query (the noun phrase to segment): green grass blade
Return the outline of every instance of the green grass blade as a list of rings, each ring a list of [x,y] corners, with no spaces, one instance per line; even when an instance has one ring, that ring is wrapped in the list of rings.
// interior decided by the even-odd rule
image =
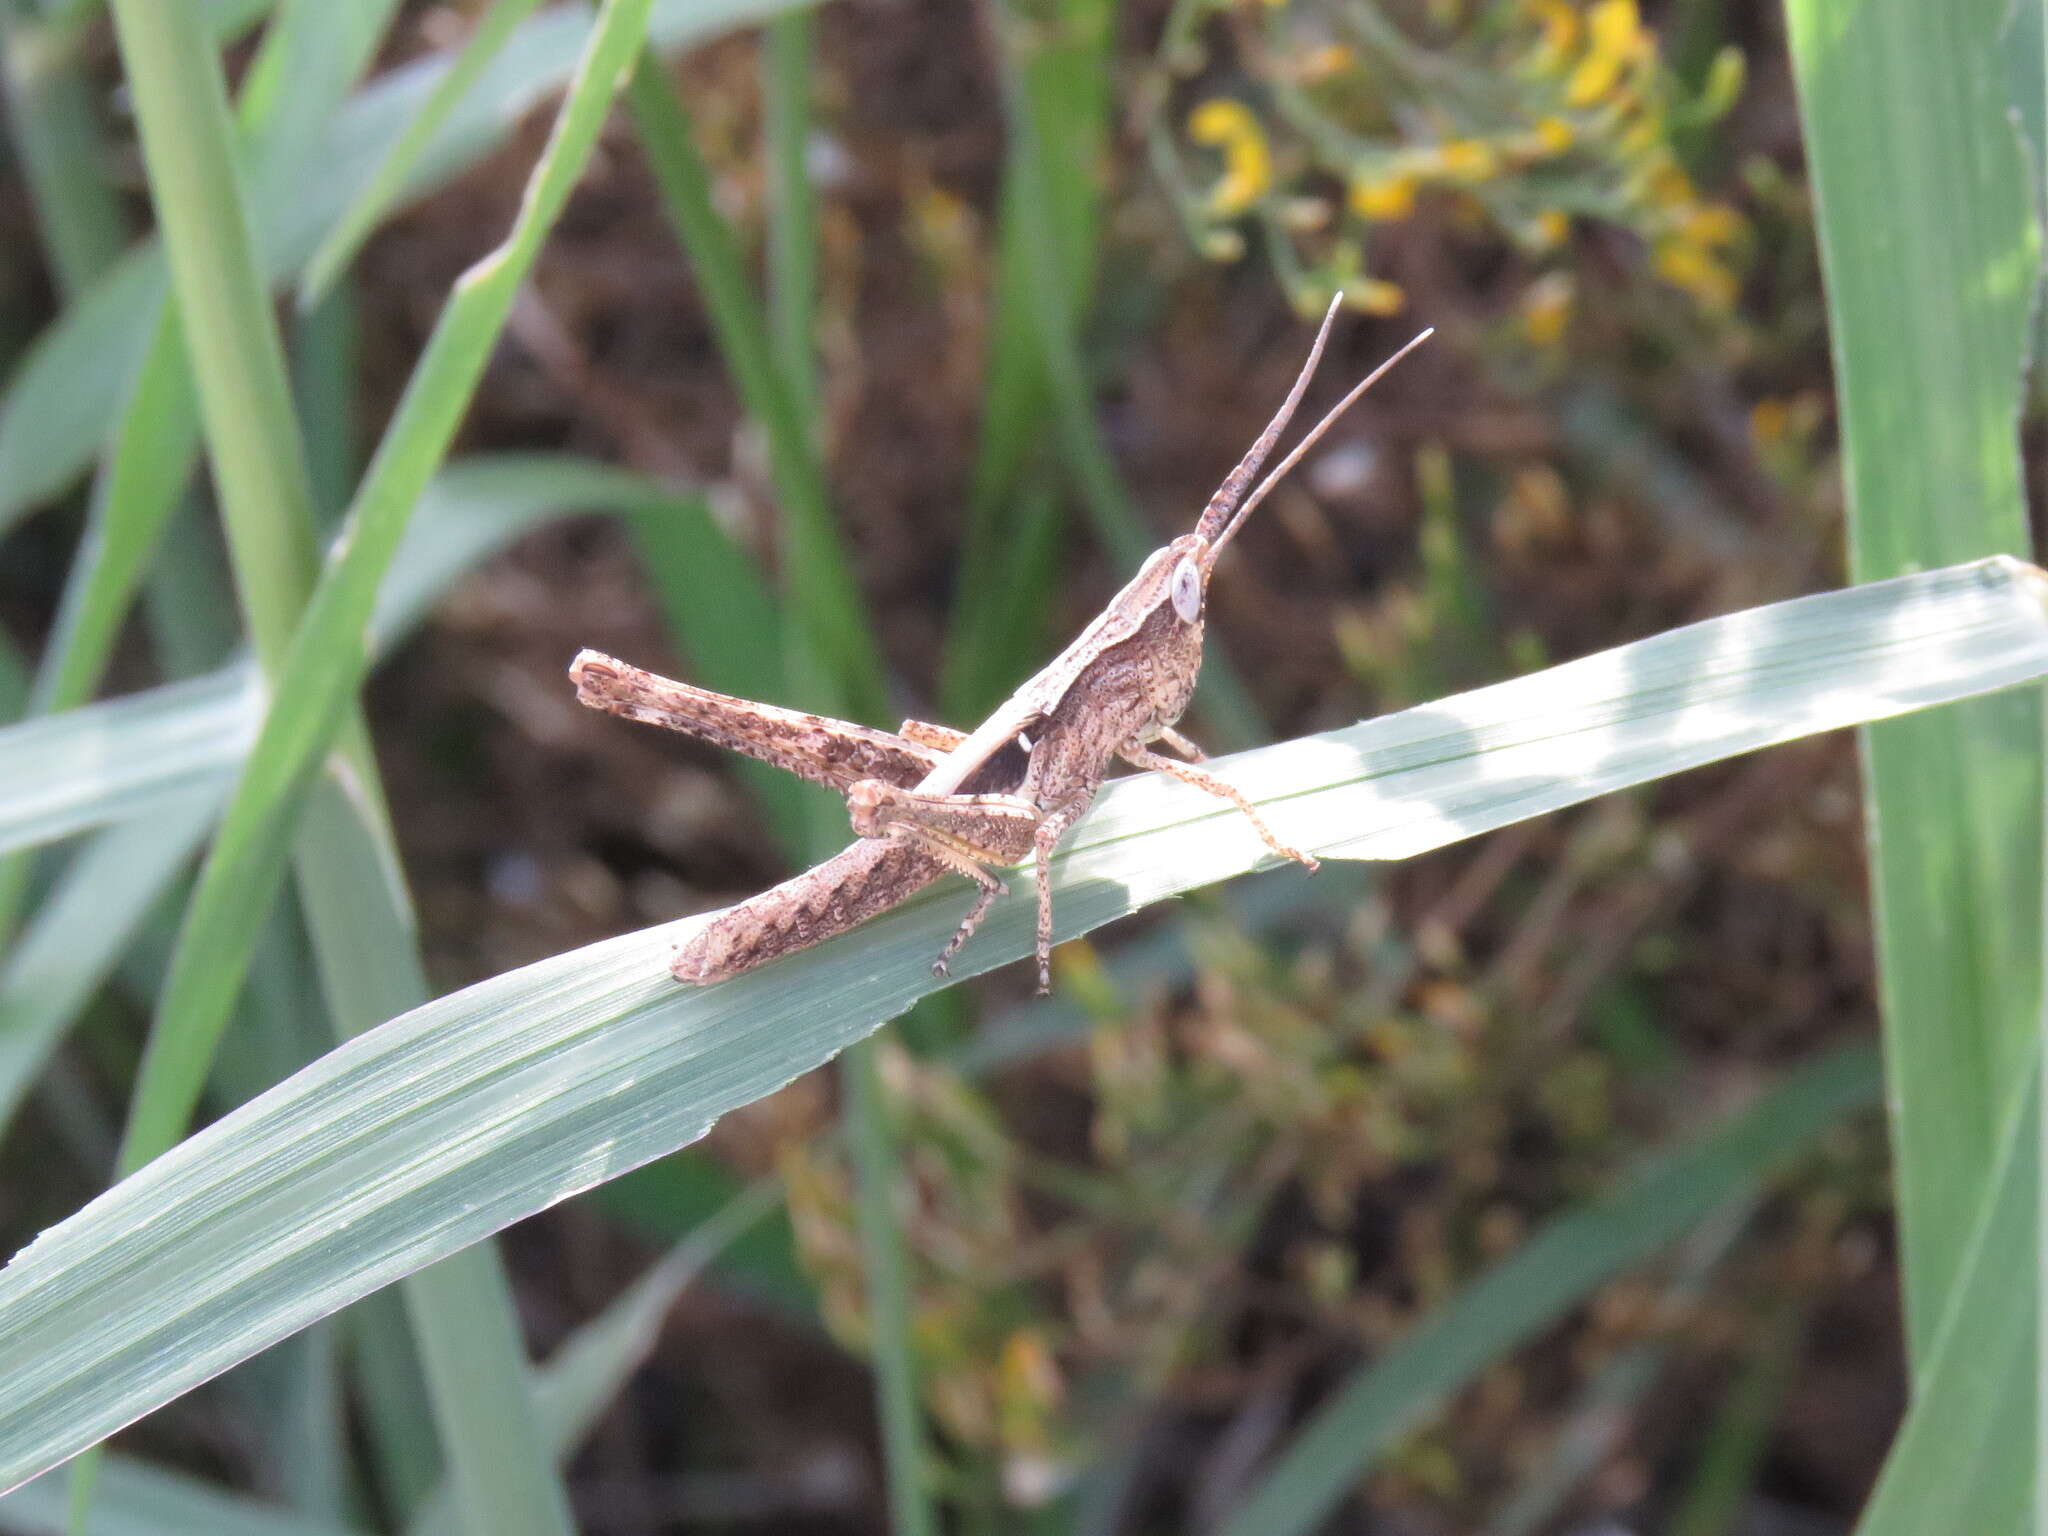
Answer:
[[[244,665],[0,730],[0,854],[51,842],[85,829],[155,812],[168,798],[232,772],[245,757],[260,719],[261,698],[251,669]],[[541,522],[582,511],[616,511],[630,515],[669,503],[673,492],[629,471],[564,454],[487,454],[452,463],[430,484],[383,585],[370,623],[373,652],[386,655],[458,576]]]
[[[274,1340],[539,1208],[696,1139],[722,1114],[815,1067],[937,987],[928,962],[959,917],[960,892],[938,890],[839,939],[713,988],[677,989],[665,960],[694,917],[553,958],[430,1002],[351,1042],[195,1135],[43,1235],[0,1273],[0,1486],[31,1476]],[[1749,610],[1395,715],[1243,755],[1218,767],[1262,803],[1277,833],[1327,856],[1396,858],[1731,754],[2048,675],[2048,631],[2040,573],[1997,560]],[[1149,903],[1268,863],[1266,848],[1234,812],[1187,786],[1153,777],[1113,782],[1055,862],[1057,932],[1067,938]],[[1024,956],[1032,944],[1034,897],[1024,888],[998,904],[960,963],[975,972]]]
[[[112,701],[0,728],[0,853],[40,846],[93,827],[159,813],[169,801],[200,786],[221,782],[249,749],[260,709],[253,669],[241,666]]]
[[[0,5],[0,68],[7,83],[0,102],[35,211],[37,229],[59,291],[67,301],[74,299],[117,260],[127,242],[127,220],[117,192],[103,172],[107,148],[98,118],[93,85],[85,70],[81,47],[88,37],[85,27],[27,16],[21,6]]]
[[[290,347],[296,410],[305,425],[309,475],[320,520],[318,532],[324,542],[330,537],[361,473],[361,430],[357,402],[360,390],[361,317],[355,284],[346,281],[330,291],[321,303],[295,315]]]
[[[768,435],[778,492],[785,497],[822,504],[826,494],[805,421],[779,371],[740,243],[715,203],[712,176],[697,147],[694,126],[658,61],[643,57],[626,93],[638,136],[671,222],[675,225],[742,404]]]
[[[363,1411],[365,1450],[383,1506],[401,1520],[423,1507],[441,1481],[443,1466],[424,1377],[406,1320],[400,1288],[371,1295],[347,1310],[350,1376]]]
[[[767,236],[769,324],[779,371],[800,419],[815,423],[819,404],[815,331],[818,278],[819,215],[810,175],[812,22],[807,13],[793,12],[771,20],[762,33],[762,99],[770,194]]]
[[[248,625],[258,655],[272,666],[281,658],[307,587],[314,559],[312,505],[298,430],[291,406],[282,346],[268,302],[235,170],[234,141],[220,65],[208,37],[189,14],[145,0],[111,0],[129,86],[134,96],[152,194],[178,296],[220,501]]]
[[[109,974],[148,913],[193,858],[220,805],[218,789],[209,787],[188,793],[155,813],[103,831],[74,857],[0,968],[0,1128],[5,1126],[75,1016]]]
[[[1787,12],[1827,289],[1849,504],[1850,570],[1861,580],[2029,547],[2015,425],[2039,244],[2023,158],[2008,115],[2003,0],[1929,7],[1912,0],[1790,0]],[[1909,1354],[1921,1360],[1953,1292],[1975,1214],[2039,1019],[2041,986],[2042,790],[2040,695],[2030,691],[1866,733],[1867,795]]]
[[[81,704],[97,688],[135,593],[189,476],[196,429],[174,313],[167,308],[142,369],[107,468],[96,483],[83,535],[67,573],[57,616],[39,664],[26,712],[40,715]],[[0,933],[12,932],[31,866],[28,859],[0,857]]]
[[[306,1517],[340,1523],[356,1511],[353,1438],[342,1368],[343,1317],[328,1318],[228,1373],[223,1382],[228,1411],[257,1427],[251,1454],[255,1481]],[[227,1048],[217,1056],[209,1096],[225,1107],[247,1101],[314,1060],[332,1041],[329,1020],[303,1005],[319,991],[301,903],[289,898],[277,902],[265,926]],[[143,991],[152,994],[161,976],[161,964],[151,967]],[[158,960],[169,953],[167,933]]]
[[[776,358],[770,330],[732,231],[712,200],[711,175],[697,148],[693,128],[670,82],[652,59],[643,59],[626,93],[635,125],[668,213],[691,260],[720,348],[744,407],[766,434],[770,469],[782,506],[786,560],[785,610],[798,629],[783,638],[789,688],[786,698],[802,707],[880,721],[887,705],[878,645],[853,575],[854,564],[835,525],[811,426]]]
[[[413,1276],[405,1294],[425,1373],[437,1401],[461,1400],[471,1420],[463,1434],[443,1436],[452,1487],[465,1531],[510,1536],[520,1532],[575,1532],[563,1482],[543,1469],[514,1467],[511,1459],[540,1441],[519,1333],[518,1314],[506,1276],[489,1247],[474,1247],[448,1257]]]
[[[562,518],[589,513],[612,513],[633,518],[673,506],[679,498],[673,487],[612,464],[564,453],[540,452],[481,453],[450,461],[428,483],[382,582],[370,620],[373,654],[381,659],[416,626],[456,580],[537,527]]]
[[[2034,1530],[2039,1312],[2031,1295],[2016,1299],[2015,1277],[2031,1277],[2040,1263],[2037,1242],[2041,1151],[2040,1078],[2031,1061],[1999,1144],[1991,1181],[1969,1223],[1970,1233],[1944,1317],[1918,1363],[1914,1399],[1857,1529],[1857,1536],[1919,1536],[1933,1532],[2017,1532]]]
[[[785,678],[776,641],[783,622],[777,600],[757,562],[718,527],[703,497],[686,496],[647,501],[635,508],[628,527],[640,549],[665,622],[691,658],[696,674],[710,687],[749,698],[776,698]]]
[[[1670,1516],[1669,1536],[1721,1536],[1739,1528],[1745,1514],[1758,1500],[1758,1484],[1773,1447],[1773,1432],[1785,1408],[1785,1398],[1801,1364],[1808,1309],[1801,1303],[1781,1304],[1744,1349],[1749,1356],[1715,1408],[1700,1440],[1698,1454]]]
[[[857,1225],[862,1249],[863,1295],[892,1529],[918,1536],[936,1532],[912,1333],[909,1266],[894,1200],[903,1178],[872,1042],[862,1041],[841,1062],[844,1131],[853,1144]],[[769,330],[777,371],[805,437],[777,451],[818,459],[820,397],[816,351],[819,213],[810,178],[811,102],[811,25],[808,16],[793,14],[772,21],[763,38],[763,92],[770,193],[767,237]],[[806,563],[846,569],[842,547],[827,517],[786,517],[785,543],[794,558],[793,603],[785,653],[794,698],[809,693],[823,706],[856,714],[873,702],[858,696],[867,679],[839,675],[820,688],[833,669],[818,664],[834,656],[834,635],[807,612]],[[843,840],[843,808],[812,796],[794,848],[800,858],[822,858]],[[868,656],[878,677],[881,660],[870,639]]]
[[[846,1098],[844,1132],[851,1142],[869,1354],[873,1363],[886,1473],[890,1530],[905,1536],[935,1536],[937,1526],[913,1339],[907,1250],[900,1234],[907,1222],[896,1202],[909,1187],[890,1126],[886,1089],[877,1060],[878,1041],[856,1041],[842,1058],[841,1081]]]
[[[174,1142],[190,1114],[287,854],[297,805],[346,721],[367,664],[367,626],[376,593],[420,495],[445,453],[526,273],[588,158],[609,107],[611,90],[642,44],[650,0],[610,0],[602,14],[506,241],[459,279],[355,499],[343,550],[323,575],[278,671],[271,706],[221,824],[187,913],[139,1078],[123,1159],[131,1167]],[[149,0],[120,0],[147,10]]]
[[[32,683],[27,663],[10,637],[0,634],[0,719],[15,719],[26,709]]]
[[[653,1265],[599,1315],[577,1329],[530,1378],[545,1436],[558,1458],[567,1458],[657,1341],[662,1320],[675,1301],[732,1242],[777,1206],[779,1195],[771,1182],[755,1185],[714,1214]],[[220,1488],[189,1476],[117,1454],[106,1457],[93,1512],[95,1536],[350,1536],[348,1528]],[[65,1528],[62,1474],[38,1480],[0,1498],[0,1525],[23,1536],[55,1536]],[[449,1529],[450,1510],[444,1497],[414,1525],[426,1532]]]
[[[235,42],[271,12],[279,0],[202,0],[201,7],[204,24],[215,41],[223,45]],[[69,10],[84,12],[97,9],[102,0],[60,0]]]
[[[608,1219],[646,1240],[673,1244],[693,1232],[739,1198],[745,1187],[743,1180],[713,1154],[692,1147],[643,1166],[594,1190],[591,1198]],[[816,1327],[820,1316],[816,1288],[799,1260],[793,1227],[786,1210],[778,1210],[726,1247],[719,1259],[720,1284],[801,1327]]]
[[[97,688],[136,591],[191,474],[198,424],[176,312],[167,305],[139,372],[106,469],[95,489],[84,538],[70,568],[58,616],[39,671],[32,706],[37,713],[52,713],[83,703]]]
[[[790,697],[780,644],[784,620],[775,597],[757,564],[716,525],[702,497],[689,497],[641,506],[629,521],[663,617],[692,662],[691,677],[706,686],[741,697],[768,700]],[[800,851],[829,812],[845,822],[841,797],[761,763],[744,758],[735,767],[769,819],[781,847]]]
[[[531,1389],[542,1434],[558,1462],[566,1463],[658,1340],[663,1317],[678,1298],[726,1248],[780,1203],[779,1180],[762,1180],[725,1204],[664,1255],[595,1318],[577,1329],[531,1377]],[[432,1536],[457,1529],[444,1488],[408,1527],[419,1536]]]
[[[780,1180],[757,1180],[707,1218],[648,1269],[598,1315],[569,1335],[535,1374],[535,1396],[544,1431],[556,1454],[565,1459],[583,1442],[633,1372],[655,1348],[663,1320],[676,1301],[728,1248],[781,1206]]]
[[[239,180],[220,63],[191,11],[118,0],[115,19],[177,303],[188,330],[192,368],[242,613],[260,665],[289,688],[297,625],[311,575],[317,516],[276,323]],[[339,770],[308,801],[298,827],[280,818],[236,896],[245,926],[226,939],[204,926],[208,873],[221,867],[223,840],[217,837],[187,913],[132,1094],[118,1162],[131,1170],[175,1140],[210,1063],[292,835],[324,1001],[337,1032],[350,1035],[427,995],[376,773],[352,692],[332,703]],[[535,1456],[513,1320],[491,1248],[482,1246],[406,1283],[423,1352],[437,1362],[459,1355],[461,1367],[428,1373],[441,1438],[455,1464],[472,1470],[477,1515],[494,1530],[548,1536],[568,1530],[566,1497],[545,1461]],[[389,5],[369,4],[343,15],[312,0],[288,0],[253,66],[248,119],[265,127],[257,186],[292,168],[380,30]],[[73,1522],[82,1528],[97,1460],[85,1460],[73,1484]],[[210,966],[218,1013],[192,1006],[190,976]],[[292,769],[264,752],[261,735],[243,782]],[[375,577],[353,636],[360,648]],[[233,800],[222,831],[235,831]]]
[[[311,1520],[281,1506],[246,1495],[227,1492],[190,1475],[160,1468],[130,1457],[109,1454],[98,1474],[92,1510],[91,1536],[368,1536],[360,1529]],[[12,1536],[67,1536],[67,1495],[62,1475],[43,1478],[0,1498],[0,1522]]]
[[[168,276],[154,247],[136,250],[118,262],[38,337],[15,370],[0,401],[0,534],[72,483],[99,452],[149,346],[168,288]]]
[[[999,69],[1012,144],[1007,175],[1027,247],[1039,253],[1039,260],[1028,262],[1028,282],[1060,446],[1100,540],[1122,570],[1135,570],[1163,539],[1151,531],[1124,486],[1095,419],[1070,299],[1074,281],[1059,259],[1062,243],[1044,136],[1020,58],[1019,24],[1001,7],[996,7]],[[1196,706],[1218,746],[1242,748],[1267,734],[1249,694],[1213,639]]]
[[[1038,263],[1065,286],[1065,312],[1081,312],[1093,287],[1100,179],[1097,170],[1106,141],[1111,8],[1097,0],[1069,0],[1058,20],[1040,27],[1019,65],[1021,89],[1032,101],[1051,220],[1060,235],[1057,251],[1041,251],[1021,210],[1017,164],[1026,146],[1013,146],[1012,167],[1001,198],[997,266],[980,439],[966,507],[941,689],[943,718],[974,721],[1000,702],[1048,651],[1058,583],[1063,507],[1049,463],[1040,457],[1050,406],[1034,300]]]
[[[940,685],[941,719],[978,721],[1003,701],[1054,648],[1053,630],[1063,569],[1064,507],[1053,476],[1045,466],[1034,466],[1022,483],[993,487],[984,495],[971,493],[966,511],[958,577]],[[1000,396],[993,389],[987,397],[989,414],[998,412]]]
[[[161,305],[145,356],[116,430],[111,457],[95,489],[86,536],[71,568],[56,628],[39,671],[33,708],[41,713],[82,702],[96,685],[135,588],[190,472],[198,441],[196,407],[177,313]],[[245,138],[258,146],[259,182],[285,185],[375,45],[391,8],[389,1],[338,9],[313,0],[294,0],[281,7],[246,75],[239,119]],[[205,105],[219,93],[184,88],[176,63],[153,73],[189,113],[182,130],[156,113],[153,141],[182,164],[215,125]],[[220,273],[225,287],[232,287],[237,261],[253,267],[245,242],[224,238],[217,248],[192,250],[188,262]],[[26,866],[0,866],[0,912],[11,917],[12,897]],[[259,336],[237,350],[248,362],[242,381],[261,380],[266,368]],[[203,229],[230,234],[240,224],[203,202],[196,209]],[[238,389],[222,409],[236,420],[248,413]],[[259,585],[292,589],[289,572],[274,572]],[[235,547],[265,557],[260,541],[252,545],[245,530]],[[268,452],[289,449],[282,440],[265,445]],[[290,461],[279,460],[288,479]]]
[[[149,338],[167,284],[161,254],[150,244],[130,253],[41,337],[0,396],[0,530],[71,483],[99,451]],[[297,271],[432,95],[450,64],[433,57],[385,72],[336,113],[315,157],[274,202],[252,209],[269,273],[279,280]],[[423,154],[404,192],[408,200],[436,187],[501,145],[523,116],[562,89],[588,38],[592,20],[584,6],[547,7],[523,25],[449,117]],[[656,0],[647,31],[652,46],[671,51],[784,10],[802,0]]]
[[[357,193],[310,258],[299,284],[298,303],[303,311],[319,303],[377,225],[391,211],[415,165],[445,119],[536,6],[539,0],[497,0],[475,25],[459,53],[435,85],[425,103],[378,164],[367,185]]]
[[[1879,1078],[1875,1054],[1860,1046],[1840,1050],[1799,1068],[1777,1087],[1690,1144],[1662,1157],[1614,1193],[1545,1223],[1515,1254],[1430,1313],[1426,1323],[1339,1389],[1232,1511],[1218,1536],[1294,1536],[1316,1530],[1394,1440],[1484,1370],[1581,1303],[1602,1283],[1656,1255],[1850,1110],[1876,1100]]]
[[[376,52],[396,8],[396,0],[359,0],[353,5],[335,6],[320,0],[279,0],[254,56],[240,82],[237,117],[248,153],[245,176],[252,195],[250,207],[271,206],[290,193],[338,108]]]
[[[142,611],[152,647],[168,680],[187,680],[229,664],[241,641],[226,575],[207,532],[209,510],[190,492],[172,510],[168,529],[143,579]]]

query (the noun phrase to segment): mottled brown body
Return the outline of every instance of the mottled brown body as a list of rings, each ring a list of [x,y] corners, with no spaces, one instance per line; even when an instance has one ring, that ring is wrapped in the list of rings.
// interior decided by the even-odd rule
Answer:
[[[962,733],[916,721],[905,721],[900,734],[741,699],[668,679],[595,651],[584,650],[569,669],[582,703],[617,715],[698,735],[859,799],[867,786],[883,783],[912,789],[943,763]],[[722,912],[680,945],[670,967],[677,980],[698,985],[724,979],[858,925],[933,882],[960,864],[906,841],[863,839],[836,856]],[[981,765],[976,783],[1015,784],[1024,770],[1022,750],[1012,746]],[[985,888],[976,915],[1003,889],[999,881]]]
[[[1219,552],[1275,482],[1363,390],[1430,333],[1417,337],[1356,387],[1254,491],[1251,484],[1306,388],[1337,312],[1333,303],[1308,359],[1280,411],[1206,506],[1194,530],[1159,549],[1078,638],[969,734],[908,720],[897,734],[690,688],[586,650],[570,669],[585,704],[703,737],[840,790],[861,841],[808,871],[718,915],[680,948],[672,968],[679,981],[717,981],[844,931],[902,900],[951,869],[977,884],[979,895],[932,967],[940,976],[1004,886],[989,867],[1033,858],[1038,890],[1037,955],[1040,991],[1049,990],[1052,917],[1049,865],[1056,844],[1089,807],[1114,761],[1169,774],[1237,805],[1274,853],[1315,869],[1315,859],[1278,841],[1241,791],[1191,765],[1150,750],[1156,741],[1197,762],[1202,753],[1173,730],[1192,697],[1201,663],[1206,587]]]
[[[724,979],[847,930],[891,908],[948,872],[949,865],[904,842],[862,839],[814,867],[724,911],[680,945],[670,967],[678,981],[699,984]]]

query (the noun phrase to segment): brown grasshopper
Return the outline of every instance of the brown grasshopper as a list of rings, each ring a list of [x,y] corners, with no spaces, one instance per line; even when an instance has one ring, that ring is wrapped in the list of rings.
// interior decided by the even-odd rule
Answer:
[[[1173,776],[1237,805],[1273,852],[1315,870],[1317,860],[1277,840],[1242,791],[1194,766],[1204,755],[1173,728],[1192,697],[1201,662],[1206,588],[1219,552],[1270,490],[1353,402],[1431,332],[1425,329],[1357,385],[1254,490],[1251,485],[1310,382],[1338,309],[1333,301],[1302,370],[1276,416],[1210,500],[1193,531],[1163,546],[1071,645],[969,733],[907,719],[896,733],[744,700],[668,680],[587,649],[569,669],[581,703],[681,731],[774,764],[845,794],[858,842],[827,861],[717,915],[679,948],[671,968],[678,981],[718,981],[835,935],[893,906],[952,870],[980,887],[975,901],[932,966],[940,976],[1005,886],[989,866],[1035,860],[1039,991],[1049,991],[1052,920],[1049,861],[1060,838],[1089,808],[1114,759]],[[1187,762],[1150,750],[1162,742]]]

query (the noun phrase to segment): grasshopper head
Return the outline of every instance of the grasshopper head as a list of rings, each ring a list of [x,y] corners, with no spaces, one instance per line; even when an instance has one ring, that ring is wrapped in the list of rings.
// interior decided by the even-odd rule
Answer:
[[[1169,613],[1178,626],[1179,642],[1191,647],[1198,663],[1206,589],[1220,551],[1251,512],[1352,403],[1402,357],[1434,332],[1424,330],[1353,388],[1255,488],[1253,482],[1304,393],[1323,350],[1341,299],[1341,293],[1326,315],[1307,360],[1278,413],[1207,504],[1193,532],[1180,536],[1153,554],[1111,605],[1112,612],[1143,615],[1150,623]]]
[[[1175,541],[1169,550],[1189,546],[1179,557],[1191,566],[1191,574],[1183,579],[1176,568],[1172,578],[1175,610],[1190,624],[1200,615],[1200,597],[1219,553],[1255,507],[1358,397],[1433,332],[1433,327],[1423,330],[1356,385],[1254,489],[1252,484],[1281,433],[1285,430],[1317,366],[1342,299],[1341,292],[1332,301],[1303,367],[1275,417],[1216,491],[1202,513],[1193,533]],[[1188,592],[1188,607],[1182,607],[1181,592]]]

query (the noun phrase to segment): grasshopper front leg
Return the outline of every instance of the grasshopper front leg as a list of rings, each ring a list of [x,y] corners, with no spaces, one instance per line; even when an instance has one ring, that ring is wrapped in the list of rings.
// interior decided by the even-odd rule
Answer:
[[[1249,798],[1234,786],[1190,764],[1166,757],[1141,746],[1132,745],[1120,749],[1118,755],[1130,765],[1142,769],[1163,772],[1232,803],[1247,817],[1267,846],[1280,856],[1300,863],[1313,873],[1319,869],[1319,860],[1279,841],[1269,828]],[[1176,733],[1162,732],[1161,738],[1200,761],[1202,756],[1199,749]]]

